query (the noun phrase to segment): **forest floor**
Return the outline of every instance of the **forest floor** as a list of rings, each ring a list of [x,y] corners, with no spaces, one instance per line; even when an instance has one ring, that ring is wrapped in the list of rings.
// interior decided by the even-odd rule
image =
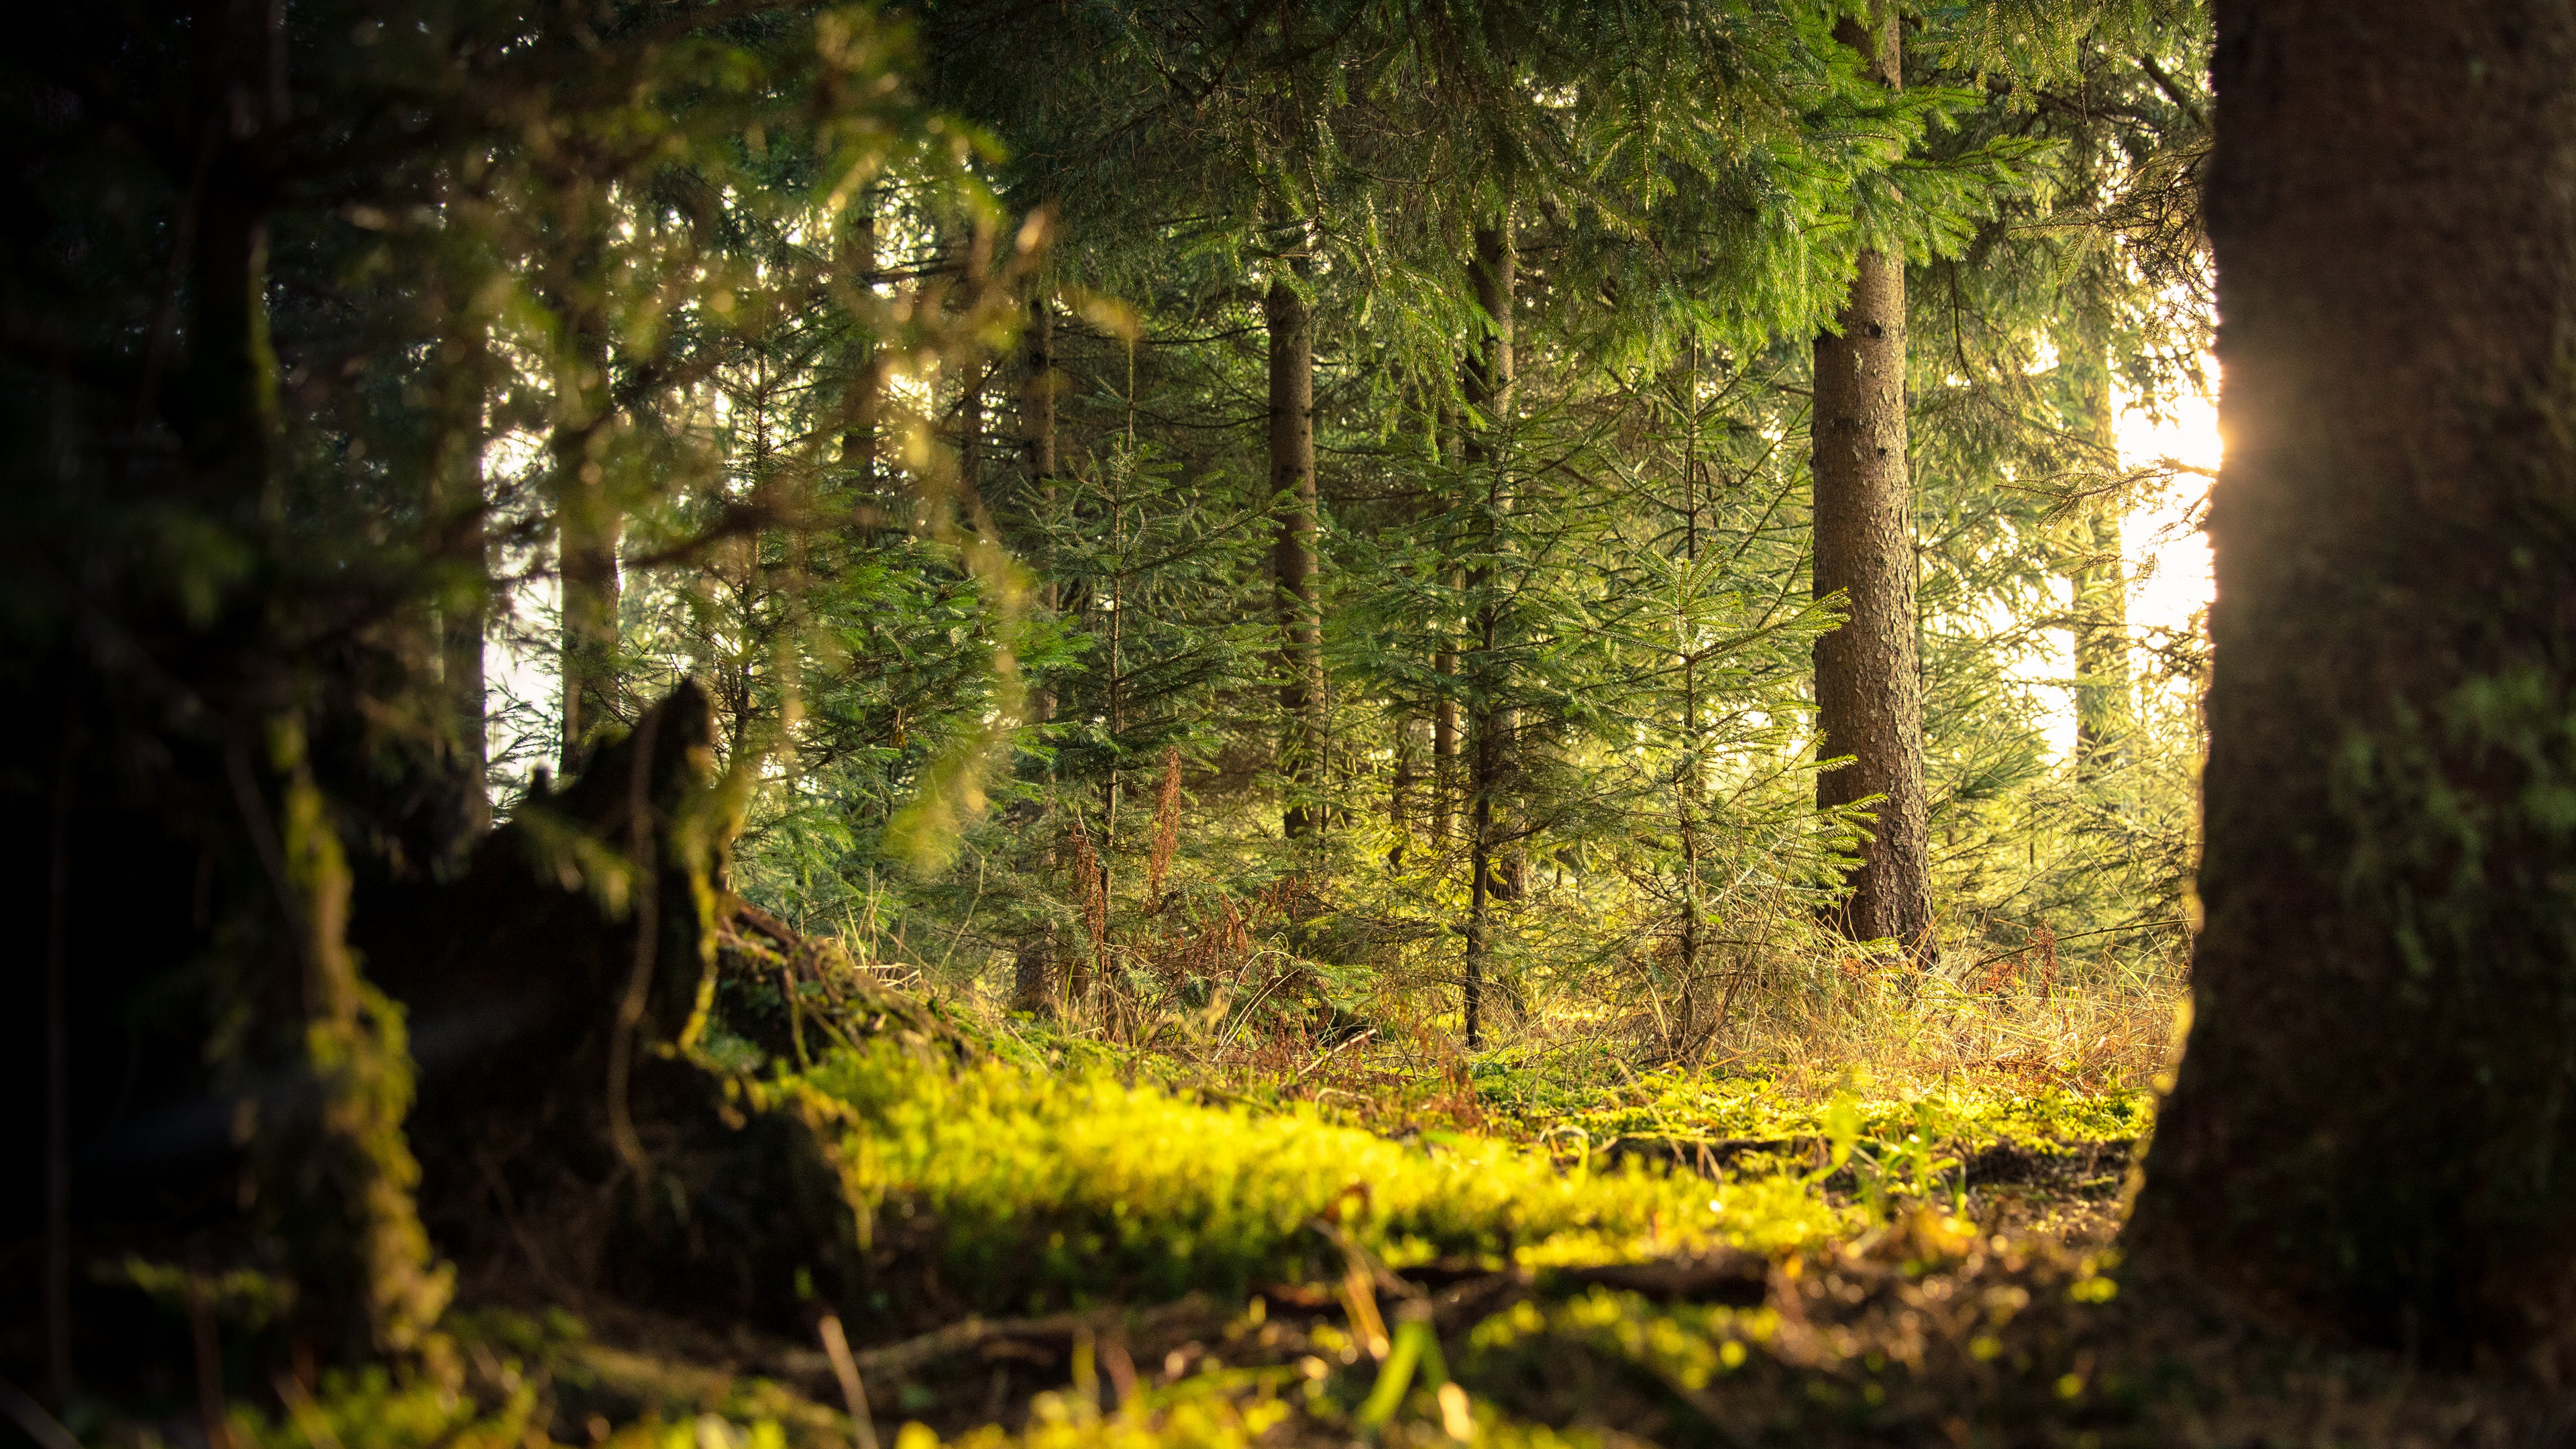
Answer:
[[[353,1449],[603,1442],[631,1449],[770,1449],[791,1445],[1069,1449],[1325,1444],[1662,1445],[2540,1444],[2568,1442],[2564,1411],[2524,1394],[2252,1333],[2123,1280],[2113,1244],[2135,1147],[2151,1128],[2152,1094],[2138,1086],[2010,1076],[1889,1093],[1770,1067],[1640,1071],[1604,1051],[1526,1047],[1464,1060],[1425,1032],[1235,1055],[1225,1068],[958,1014],[967,1060],[858,1020],[833,1026],[798,1071],[772,1065],[742,1079],[751,1104],[788,1102],[828,1124],[870,1256],[870,1310],[797,1341],[533,1292],[527,1273],[469,1264],[438,1363],[403,1373],[325,1374],[319,1392],[231,1412],[238,1449]]]

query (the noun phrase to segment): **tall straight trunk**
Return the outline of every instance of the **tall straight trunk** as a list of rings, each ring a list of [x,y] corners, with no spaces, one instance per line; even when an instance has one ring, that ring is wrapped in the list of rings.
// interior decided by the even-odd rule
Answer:
[[[452,735],[459,778],[457,804],[442,828],[441,853],[451,863],[462,863],[464,849],[489,826],[487,695],[484,655],[489,579],[483,451],[488,437],[484,406],[495,371],[481,316],[459,316],[454,323],[463,335],[449,339],[439,373],[441,421],[437,452],[431,464],[429,511],[464,566],[465,578],[445,590],[438,617],[439,674],[446,726]]]
[[[1433,721],[1433,836],[1435,848],[1446,854],[1455,829],[1455,807],[1458,796],[1458,761],[1462,717],[1454,694],[1446,693],[1437,701]],[[1455,649],[1444,649],[1435,656],[1435,667],[1445,690],[1454,690],[1461,662]],[[1453,576],[1452,589],[1463,588],[1463,576]]]
[[[1318,505],[1313,431],[1313,318],[1308,304],[1285,279],[1273,281],[1264,305],[1268,333],[1269,477],[1272,507],[1277,521],[1274,573],[1282,640],[1280,701],[1288,801],[1283,811],[1283,833],[1293,840],[1314,834],[1321,823],[1322,758],[1324,745],[1323,688],[1316,572]]]
[[[2576,983],[2576,436],[2568,363],[2575,328],[2576,10],[2539,0],[2222,0],[2214,61],[2221,108],[2207,204],[2218,274],[2227,454],[2211,517],[2217,581],[2203,854],[2189,1045],[2158,1123],[2129,1237],[2141,1265],[2180,1271],[2237,1300],[2443,1359],[2494,1358],[2567,1383],[2576,1364]]]
[[[556,302],[563,310],[568,356],[559,364],[557,414],[550,444],[561,590],[562,771],[568,777],[578,771],[590,732],[617,716],[620,584],[617,555],[622,520],[608,492],[605,464],[609,441],[610,380],[606,299],[600,290],[606,254],[606,200],[591,183],[594,229],[568,265]]]
[[[1435,653],[1434,668],[1440,685],[1433,716],[1432,773],[1434,849],[1446,858],[1453,839],[1458,788],[1458,762],[1461,733],[1458,687],[1460,659],[1449,631],[1451,624],[1446,618],[1441,622],[1445,644]],[[1458,429],[1455,411],[1444,402],[1434,415],[1435,447],[1447,462],[1458,461]],[[1443,579],[1452,596],[1464,596],[1464,571],[1452,568]]]
[[[1057,461],[1056,378],[1053,339],[1053,310],[1043,294],[1033,290],[1029,303],[1030,317],[1026,339],[1020,413],[1027,463],[1026,506],[1051,515],[1056,496]],[[1030,692],[1030,722],[1042,724],[1052,719],[1057,702],[1053,690],[1041,684]],[[1061,607],[1060,585],[1050,568],[1040,591],[1040,602],[1050,615]]]
[[[1684,377],[1684,450],[1681,468],[1684,572],[1677,574],[1673,607],[1674,637],[1680,652],[1679,738],[1682,748],[1674,779],[1675,822],[1682,859],[1678,952],[1685,1021],[1683,1038],[1674,1045],[1688,1048],[1696,1004],[1704,939],[1701,893],[1702,850],[1700,809],[1705,799],[1706,772],[1703,751],[1700,690],[1697,670],[1700,654],[1689,590],[1696,586],[1700,548],[1701,502],[1697,485],[1696,441],[1701,422],[1698,343],[1694,336]]]
[[[1899,257],[1865,250],[1835,329],[1814,341],[1814,588],[1818,598],[1841,592],[1847,599],[1848,619],[1814,645],[1820,758],[1850,757],[1852,762],[1818,776],[1818,804],[1831,808],[1881,796],[1837,925],[1855,939],[1893,938],[1914,952],[1927,945],[1931,920],[1907,441],[1904,263]],[[1894,8],[1881,5],[1869,27],[1845,19],[1837,35],[1866,57],[1872,75],[1892,90],[1901,83]]]
[[[1416,762],[1417,723],[1410,717],[1398,716],[1393,733],[1395,754],[1389,796],[1389,830],[1393,840],[1385,857],[1391,870],[1402,870],[1412,839],[1414,808],[1413,796],[1418,777]]]
[[[2078,779],[2093,779],[2118,765],[2117,753],[2132,719],[2126,599],[2127,589],[2118,500],[2106,492],[2084,499],[2076,542],[2077,560],[2069,571],[2071,604],[2075,615],[2074,644],[2076,724],[2075,761]],[[2086,381],[2085,408],[2088,444],[2103,469],[2117,471],[2118,451],[2107,355]]]
[[[1056,386],[1052,307],[1041,292],[1031,291],[1020,404],[1020,418],[1025,449],[1027,502],[1045,513],[1052,513],[1057,478]],[[1041,925],[1020,941],[1014,955],[1013,1008],[1051,1015],[1059,999],[1057,953],[1052,929]],[[1054,691],[1042,683],[1030,690],[1030,724],[1045,724],[1053,718],[1057,703]],[[1041,602],[1050,615],[1061,606],[1060,585],[1050,572],[1041,590]]]
[[[1469,724],[1470,904],[1466,933],[1462,1016],[1467,1046],[1480,1044],[1483,991],[1489,975],[1492,931],[1491,906],[1503,882],[1497,879],[1497,800],[1506,772],[1507,711],[1502,707],[1498,660],[1500,615],[1491,562],[1502,548],[1501,521],[1506,504],[1502,437],[1507,429],[1515,367],[1513,325],[1516,261],[1507,212],[1501,221],[1475,229],[1470,274],[1481,315],[1478,334],[1462,368],[1462,393],[1473,414],[1466,422],[1461,467],[1482,498],[1478,563],[1465,572],[1465,595],[1472,602]]]

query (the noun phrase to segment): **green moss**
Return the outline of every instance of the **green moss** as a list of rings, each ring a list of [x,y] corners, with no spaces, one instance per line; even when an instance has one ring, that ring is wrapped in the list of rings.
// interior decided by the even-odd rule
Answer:
[[[1462,1135],[1412,1145],[1325,1120],[1308,1106],[1272,1111],[1213,1104],[1153,1083],[1130,1086],[1104,1075],[1060,1079],[992,1061],[952,1071],[885,1043],[834,1053],[809,1072],[766,1087],[829,1126],[853,1199],[876,1237],[931,1249],[948,1289],[1000,1310],[1200,1291],[1237,1296],[1264,1282],[1303,1282],[1343,1271],[1338,1251],[1312,1224],[1328,1217],[1394,1265],[1455,1258],[1493,1265],[1633,1260],[1721,1244],[1774,1254],[1791,1254],[1854,1231],[1859,1220],[1790,1176],[1754,1177],[1719,1185],[1633,1163],[1617,1168],[1560,1165],[1549,1153],[1508,1141]]]
[[[1846,1092],[1822,1101],[1802,1101],[1784,1094],[1768,1079],[1756,1076],[1721,1077],[1674,1071],[1647,1074],[1619,1087],[1585,1091],[1522,1073],[1499,1080],[1496,1107],[1510,1114],[1530,1136],[1571,1149],[1605,1149],[1625,1139],[1689,1143],[1830,1140],[1841,1130],[1879,1143],[1901,1143],[1909,1136],[1936,1136],[1953,1151],[1974,1151],[1997,1145],[2035,1146],[2127,1140],[2145,1134],[2152,1121],[2153,1097],[2145,1091],[2072,1092],[2054,1088],[2035,1093],[1972,1088],[1906,1099],[1870,1098]]]

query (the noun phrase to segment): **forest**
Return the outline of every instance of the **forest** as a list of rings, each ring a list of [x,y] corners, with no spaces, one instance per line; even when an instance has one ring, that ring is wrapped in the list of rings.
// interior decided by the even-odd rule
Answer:
[[[2564,1445],[2576,1436],[2576,368],[2576,10],[2529,0],[158,0],[32,10],[0,61],[0,919],[11,921],[0,1433],[48,1449],[1106,1449]]]

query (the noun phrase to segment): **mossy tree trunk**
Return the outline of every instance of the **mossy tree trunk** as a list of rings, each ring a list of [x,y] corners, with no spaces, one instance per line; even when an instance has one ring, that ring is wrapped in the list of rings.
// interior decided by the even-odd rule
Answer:
[[[2502,1355],[2576,1372],[2576,392],[2576,225],[2575,11],[2528,0],[2426,6],[2417,0],[2238,0],[2220,6],[2215,82],[2224,102],[2208,199],[2220,290],[2228,456],[2211,515],[2217,570],[2202,902],[2188,1051],[2160,1120],[2130,1236],[2138,1260],[2333,1330],[2447,1357]]]
[[[1865,249],[1836,328],[1814,341],[1814,591],[1819,598],[1841,592],[1848,601],[1848,621],[1819,640],[1814,649],[1820,758],[1849,757],[1852,762],[1818,776],[1819,805],[1831,809],[1879,796],[1871,837],[1863,844],[1838,925],[1854,939],[1892,938],[1913,952],[1926,944],[1931,926],[1921,692],[1918,672],[1905,383],[1905,282],[1903,257]],[[1892,90],[1902,83],[1894,8],[1880,5],[1868,27],[1846,19],[1836,33],[1865,57],[1871,75]]]

